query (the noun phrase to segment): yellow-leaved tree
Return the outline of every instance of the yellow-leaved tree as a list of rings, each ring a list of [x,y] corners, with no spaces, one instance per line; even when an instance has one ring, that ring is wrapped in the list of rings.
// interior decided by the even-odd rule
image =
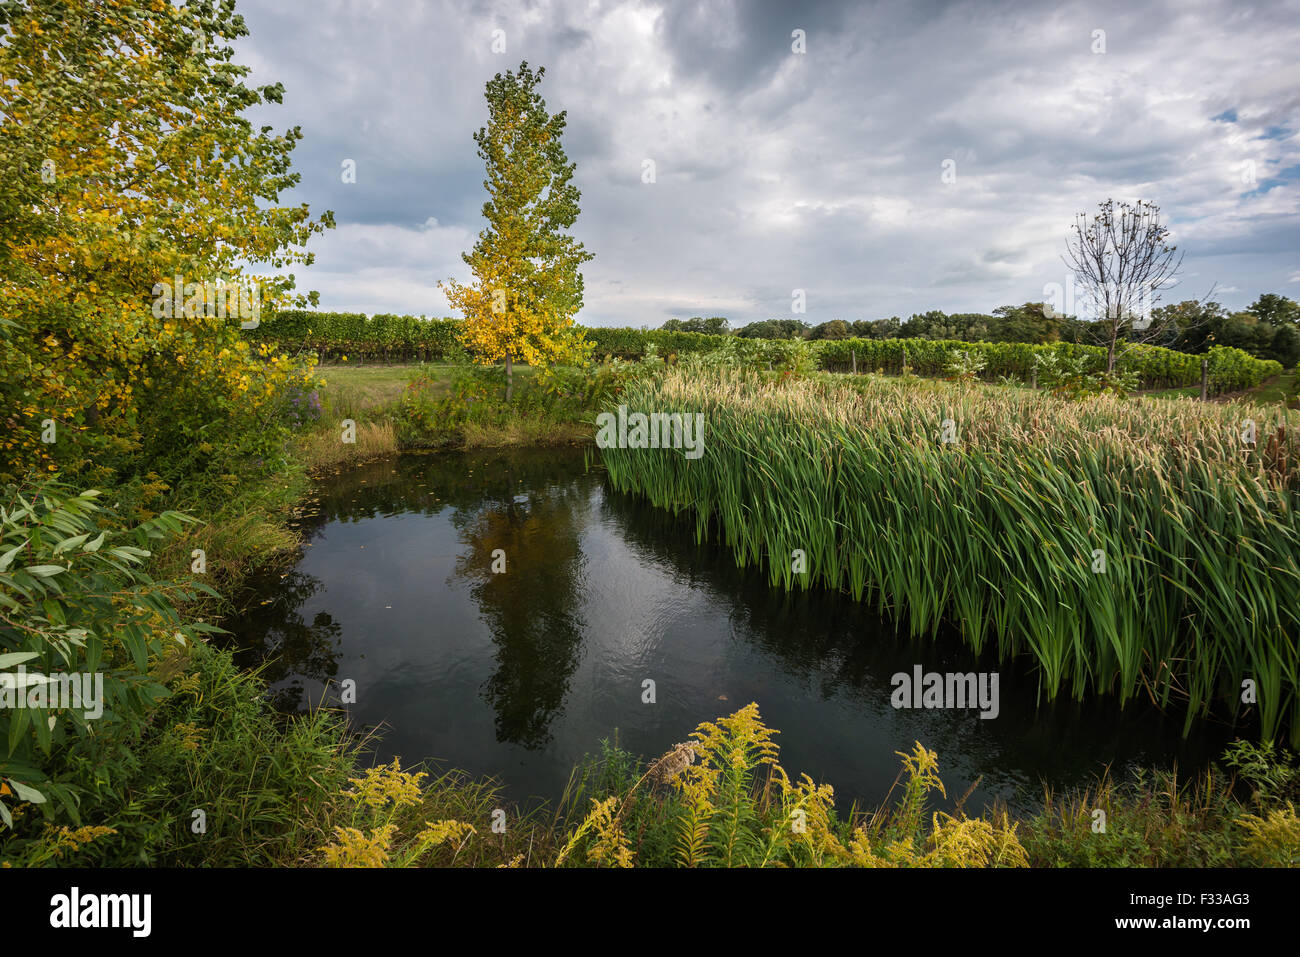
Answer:
[[[255,275],[259,263],[275,268],[312,259],[300,246],[334,221],[329,213],[313,222],[306,206],[279,205],[279,194],[299,182],[288,157],[302,133],[255,126],[242,114],[283,97],[279,84],[251,87],[243,82],[250,69],[234,62],[232,42],[249,31],[229,0],[0,0],[0,290],[0,484],[38,472],[115,483],[155,470],[171,483],[199,471],[233,472],[241,460],[271,462],[275,430],[268,427],[285,392],[310,386],[295,363],[252,346],[240,330],[255,327],[261,309],[314,300],[293,293],[293,276]]]
[[[531,70],[525,60],[516,72],[499,73],[485,85],[490,121],[474,135],[479,155],[486,163],[489,198],[482,210],[488,223],[471,252],[462,254],[475,279],[470,286],[451,280],[440,283],[453,307],[463,311],[466,320],[462,339],[467,349],[482,363],[505,362],[507,402],[513,396],[513,365],[517,360],[533,366],[575,360],[584,355],[584,341],[572,320],[582,305],[583,281],[578,266],[592,257],[575,238],[565,233],[578,217],[580,192],[571,180],[576,166],[568,161],[561,142],[566,112],[550,115],[537,89],[546,69]]]

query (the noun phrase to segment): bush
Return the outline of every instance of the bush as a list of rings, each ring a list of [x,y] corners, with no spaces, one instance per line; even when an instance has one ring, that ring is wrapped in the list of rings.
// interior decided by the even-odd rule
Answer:
[[[718,348],[734,337],[691,332],[679,332],[659,330],[640,330],[628,328],[596,327],[583,327],[586,339],[594,345],[594,357],[609,357],[625,359],[639,359],[645,355],[649,346],[654,345],[659,355],[667,358],[684,354],[708,352]]]
[[[146,731],[131,745],[135,767],[117,786],[83,809],[83,818],[96,823],[75,829],[46,823],[44,830],[19,825],[24,834],[0,844],[0,861],[19,866],[280,866],[306,863],[325,836],[349,773],[355,773],[357,748],[338,713],[321,710],[285,721],[265,703],[265,686],[257,675],[239,670],[230,653],[199,642],[161,665],[172,694],[152,713]],[[202,811],[202,828],[196,832],[195,809]]]
[[[463,365],[452,368],[450,383],[442,381],[447,371],[417,367],[399,401],[396,419],[399,444],[405,447],[433,446],[459,442],[467,429],[509,430],[526,422],[533,427],[582,421],[597,403],[615,394],[628,380],[662,364],[653,354],[638,363],[613,362],[586,368],[553,367],[516,372],[514,393],[510,402],[505,401],[506,376],[502,366]]]
[[[944,793],[935,755],[917,743],[911,753],[899,752],[907,780],[898,810],[864,822],[841,820],[834,807],[834,789],[803,774],[793,781],[778,761],[779,751],[754,702],[727,717],[701,724],[689,739],[644,768],[629,788],[626,782],[641,766],[629,771],[622,754],[610,763],[614,772],[595,779],[609,790],[582,794],[591,804],[586,816],[570,828],[554,864],[606,866],[837,867],[1016,867],[1028,864],[1013,823],[1003,814],[985,819],[939,813],[927,818],[927,801],[933,791]]]
[[[314,352],[324,361],[346,358],[364,361],[432,361],[459,358],[463,353],[459,338],[463,320],[448,318],[444,319],[385,314],[368,317],[364,314],[301,310],[283,310],[263,320],[257,328],[248,333],[252,339],[291,353]]]
[[[951,381],[973,381],[987,364],[987,360],[979,354],[966,349],[954,350],[950,353],[950,359],[947,367],[948,377]]]
[[[685,356],[721,352],[725,362],[776,368],[789,364],[793,355],[805,356],[814,368],[843,372],[856,368],[902,374],[905,366],[916,376],[947,377],[953,351],[958,349],[983,366],[974,374],[991,381],[1010,375],[1028,382],[1038,356],[1055,356],[1081,362],[1085,373],[1098,373],[1104,368],[1105,350],[1097,346],[1070,343],[974,342],[946,339],[896,338],[885,339],[841,338],[811,341],[611,327],[580,327],[596,358],[639,360],[652,351],[670,362]],[[389,361],[420,361],[457,359],[464,356],[458,338],[461,320],[318,312],[287,310],[264,322],[250,335],[287,352],[313,351],[323,359],[341,358]],[[1121,386],[1120,374],[1135,374],[1133,389],[1176,388],[1199,385],[1202,357],[1141,344],[1128,347],[1120,356],[1115,375],[1107,380],[1112,391]],[[1282,371],[1279,362],[1257,359],[1238,349],[1216,345],[1208,351],[1211,394],[1249,388]],[[757,352],[747,352],[744,347],[756,344]],[[789,352],[796,347],[808,352]]]
[[[82,798],[98,800],[119,787],[138,764],[129,746],[141,731],[152,709],[167,692],[150,670],[167,649],[190,644],[214,626],[184,622],[177,605],[212,592],[203,585],[155,582],[139,569],[151,544],[179,531],[187,517],[171,511],[128,529],[111,511],[97,505],[98,491],[73,492],[53,482],[31,489],[7,488],[0,512],[0,679],[6,696],[23,696],[23,706],[0,707],[0,738],[7,746],[0,791],[0,824],[11,829],[35,806],[47,822],[79,824]],[[62,675],[77,676],[92,701],[73,699],[75,707],[54,698],[55,682]]]
[[[1035,367],[1039,384],[1057,395],[1069,398],[1081,398],[1109,393],[1123,397],[1137,387],[1137,373],[1130,371],[1105,372],[1100,370],[1088,372],[1088,357],[1079,355],[1072,356],[1052,353],[1034,355]]]

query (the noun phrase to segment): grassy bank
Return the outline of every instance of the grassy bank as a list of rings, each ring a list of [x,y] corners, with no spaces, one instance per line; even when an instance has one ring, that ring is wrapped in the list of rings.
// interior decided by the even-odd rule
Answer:
[[[515,372],[515,394],[510,404],[503,400],[504,378],[497,370],[476,370],[463,364],[422,363],[389,365],[329,365],[318,370],[325,383],[320,393],[322,415],[316,427],[302,435],[298,456],[309,470],[337,467],[409,449],[492,448],[590,441],[593,431],[584,409],[547,394],[537,379],[537,370],[522,366]],[[344,443],[341,423],[350,419],[355,423],[354,443]]]
[[[1044,695],[1114,693],[1123,701],[1140,694],[1187,707],[1188,722],[1217,705],[1237,717],[1244,681],[1252,682],[1264,736],[1300,740],[1300,613],[1289,598],[1300,590],[1300,443],[1295,412],[1240,405],[1098,399],[1073,404],[1030,390],[918,381],[832,377],[782,384],[736,374],[702,375],[677,370],[632,384],[622,398],[631,411],[703,412],[706,425],[705,452],[698,460],[660,450],[604,449],[602,455],[614,486],[645,495],[658,506],[694,511],[699,536],[715,527],[740,564],[765,564],[774,585],[839,587],[906,618],[914,635],[933,631],[945,619],[956,621],[973,649],[994,646],[1001,657],[1030,654],[1040,667]],[[1244,421],[1255,421],[1255,442],[1242,443]]]
[[[261,679],[236,670],[229,655],[209,643],[159,645],[147,672],[162,694],[121,754],[101,765],[74,802],[77,813],[46,816],[47,806],[0,797],[14,807],[15,826],[0,842],[3,865],[398,866],[1199,866],[1295,864],[1300,847],[1294,760],[1265,748],[1238,744],[1223,767],[1186,783],[1164,774],[1119,782],[1104,779],[1089,791],[1044,795],[1042,812],[1017,821],[999,806],[935,815],[927,800],[943,791],[939,757],[919,744],[903,755],[899,782],[877,808],[836,812],[829,785],[787,775],[755,705],[703,726],[670,753],[650,760],[601,741],[555,805],[521,808],[504,799],[500,783],[434,767],[371,766],[367,742],[348,733],[342,714],[326,711],[286,718],[273,713],[261,699]],[[595,394],[571,380],[542,384],[523,373],[512,408],[492,397],[499,383],[489,377],[467,384],[455,366],[324,368],[320,416],[300,430],[286,470],[221,489],[158,491],[152,510],[186,504],[207,520],[154,545],[153,577],[193,582],[192,549],[206,552],[206,577],[224,601],[183,604],[183,615],[207,617],[228,608],[243,576],[295,542],[285,523],[316,470],[334,468],[406,447],[454,447],[484,441],[567,441],[592,435],[582,410]],[[725,413],[739,430],[759,423],[739,418],[739,404],[772,412],[768,426],[816,435],[828,421],[839,423],[841,445],[854,437],[848,427],[884,410],[868,404],[891,389],[917,389],[894,400],[917,415],[930,401],[966,402],[965,414],[1007,412],[1006,401],[1045,415],[1044,396],[1009,389],[997,400],[934,383],[902,383],[863,378],[850,384],[831,380],[779,388],[752,381],[709,410],[705,463],[724,457]],[[797,467],[796,455],[832,466],[841,459],[755,431],[764,448],[738,461],[731,483],[781,481],[773,461]],[[671,372],[629,383],[620,401],[675,409],[712,385]],[[810,473],[783,511],[791,522],[806,521],[799,503],[818,501],[819,479]],[[734,508],[736,518],[751,518],[783,492],[778,485]],[[1114,426],[1114,414],[1094,410],[1079,421]],[[357,423],[356,443],[339,440],[345,417]],[[770,404],[802,396],[788,419]],[[1108,815],[1108,830],[1094,829],[1098,808]],[[1172,418],[1154,434],[1168,440],[1176,423]],[[405,384],[414,377],[421,385],[414,400]],[[505,833],[492,826],[505,810]],[[1152,413],[1135,411],[1130,426]]]
[[[326,367],[318,391],[289,391],[284,412],[297,426],[276,455],[231,456],[224,467],[168,480],[151,472],[109,487],[98,499],[59,499],[71,490],[43,481],[13,492],[4,514],[0,597],[9,609],[6,622],[39,650],[5,656],[49,672],[68,665],[68,629],[99,614],[90,647],[72,630],[73,655],[85,654],[128,693],[105,722],[52,722],[48,735],[29,720],[30,710],[0,712],[11,755],[0,766],[0,862],[10,865],[77,863],[172,865],[296,864],[317,861],[346,800],[340,795],[365,758],[340,716],[325,712],[286,720],[263,704],[261,680],[236,669],[230,656],[192,630],[239,611],[242,581],[266,565],[292,560],[298,540],[290,521],[316,473],[405,448],[570,440],[583,434],[562,394],[541,396],[528,369],[517,376],[517,403],[465,394],[465,367]],[[413,376],[427,386],[422,397],[446,414],[437,421],[413,422],[407,387]],[[115,570],[103,567],[100,546],[114,549]],[[343,442],[342,420],[352,419],[355,441]],[[469,791],[458,787],[445,792],[462,799]],[[55,590],[41,577],[58,574]],[[143,563],[137,572],[120,563]]]
[[[779,732],[764,725],[755,703],[727,716],[702,724],[682,743],[656,759],[644,760],[607,741],[574,772],[564,795],[555,805],[522,809],[503,799],[499,784],[433,768],[402,769],[399,762],[349,775],[346,786],[323,802],[324,819],[309,818],[285,838],[286,850],[320,842],[304,860],[329,866],[663,867],[754,866],[835,867],[1187,867],[1294,866],[1300,862],[1300,822],[1294,810],[1298,779],[1293,757],[1238,742],[1225,756],[1223,764],[1185,781],[1171,771],[1118,782],[1103,776],[1090,788],[1065,794],[1044,793],[1041,811],[1018,820],[1000,806],[935,813],[931,801],[946,794],[938,755],[919,744],[899,754],[901,771],[879,807],[836,810],[832,786],[784,770],[774,736]]]

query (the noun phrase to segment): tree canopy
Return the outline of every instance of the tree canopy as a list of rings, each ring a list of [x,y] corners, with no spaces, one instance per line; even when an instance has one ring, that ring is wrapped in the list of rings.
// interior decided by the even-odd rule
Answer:
[[[287,364],[256,362],[239,329],[258,308],[315,300],[292,295],[293,278],[256,275],[256,263],[277,267],[312,259],[301,247],[312,234],[333,224],[330,213],[313,222],[306,206],[277,206],[280,192],[298,183],[288,158],[301,132],[254,128],[242,114],[254,105],[281,101],[280,85],[251,88],[242,83],[249,68],[233,63],[230,41],[248,32],[231,4],[209,0],[178,7],[169,2],[119,3],[99,0],[5,0],[0,3],[0,118],[0,317],[0,364],[7,370],[0,391],[5,411],[0,478],[14,478],[33,468],[106,474],[130,469],[130,455],[146,446],[156,462],[173,453],[193,461],[207,455],[206,436],[238,402],[254,420],[289,374]],[[232,291],[235,309],[219,308]]]
[[[499,73],[485,84],[489,121],[474,137],[488,174],[484,184],[490,196],[481,210],[487,222],[471,252],[462,254],[475,279],[469,286],[450,279],[441,285],[453,307],[465,313],[464,344],[483,363],[506,362],[508,374],[514,361],[544,365],[581,354],[582,337],[571,327],[584,299],[580,264],[593,258],[576,239],[566,233],[578,217],[580,192],[572,180],[576,165],[568,161],[561,140],[567,119],[564,110],[551,116],[538,89],[546,68],[531,69],[525,60],[516,72]]]

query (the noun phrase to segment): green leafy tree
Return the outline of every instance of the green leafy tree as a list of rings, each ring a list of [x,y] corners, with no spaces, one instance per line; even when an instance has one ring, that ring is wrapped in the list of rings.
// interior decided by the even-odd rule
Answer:
[[[894,316],[886,319],[876,320],[867,323],[870,329],[865,332],[865,337],[882,340],[900,337],[903,323],[900,317]]]
[[[482,210],[487,223],[471,252],[462,254],[475,279],[468,287],[454,280],[440,283],[453,307],[465,313],[464,344],[482,363],[505,362],[507,402],[513,397],[513,366],[516,361],[537,365],[577,358],[583,355],[583,340],[572,324],[583,303],[582,263],[593,258],[576,239],[566,233],[579,215],[580,192],[572,180],[576,165],[569,162],[560,140],[567,122],[564,110],[551,116],[538,89],[546,69],[532,70],[525,60],[517,72],[499,73],[485,85],[490,121],[474,135],[479,155],[486,163],[488,199]]]
[[[990,335],[990,341],[1044,343],[1059,341],[1061,334],[1061,318],[1049,313],[1042,303],[1027,302],[1019,306],[1003,306],[994,310],[993,316],[1002,321],[995,323],[996,333]]]
[[[925,338],[929,339],[948,338],[947,329],[948,317],[940,310],[931,310],[923,314],[915,314],[902,324],[898,334],[900,338]]]
[[[804,338],[808,335],[809,329],[808,324],[800,320],[792,319],[769,319],[750,323],[737,329],[735,335],[742,338],[784,339]]]
[[[687,320],[671,319],[667,320],[661,328],[665,331],[690,332],[713,335],[726,335],[730,331],[729,322],[725,317],[711,317],[707,319],[696,316]]]
[[[1284,325],[1278,327],[1272,341],[1270,358],[1274,359],[1287,368],[1294,368],[1300,360],[1300,326],[1292,325]]]
[[[1219,303],[1194,300],[1185,300],[1178,303],[1159,307],[1154,312],[1155,322],[1174,331],[1168,347],[1191,354],[1200,354],[1219,341],[1229,314]]]
[[[198,468],[219,451],[206,441],[216,431],[256,444],[269,437],[265,422],[289,376],[289,366],[261,361],[241,334],[241,326],[258,321],[259,309],[315,300],[292,295],[292,276],[257,275],[257,267],[312,261],[301,247],[312,234],[332,225],[331,213],[312,223],[306,206],[280,206],[279,194],[297,183],[288,158],[301,132],[253,128],[244,111],[282,98],[280,85],[245,86],[248,68],[234,63],[231,41],[248,33],[232,3],[92,0],[0,0],[0,280],[0,479],[20,477],[31,471],[86,471],[96,481],[127,472],[144,449],[154,465],[170,455]]]
[[[812,328],[808,337],[813,340],[836,340],[849,338],[850,332],[848,325],[844,320],[836,319],[818,325]]]
[[[1275,327],[1300,324],[1300,304],[1286,297],[1275,294],[1263,294],[1246,310],[1264,322]]]

